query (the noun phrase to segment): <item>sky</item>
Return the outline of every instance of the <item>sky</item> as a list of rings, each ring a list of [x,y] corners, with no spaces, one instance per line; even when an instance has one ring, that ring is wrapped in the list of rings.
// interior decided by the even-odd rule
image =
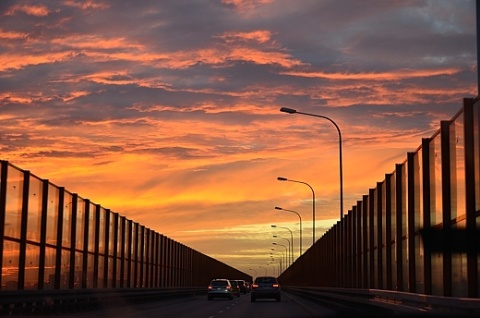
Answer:
[[[324,118],[279,112],[281,106],[330,118],[338,125],[342,135],[343,205],[344,215],[373,188],[406,159],[407,152],[417,150],[423,138],[431,137],[439,128],[441,120],[449,120],[462,108],[462,99],[477,96],[477,75],[475,2],[471,0],[162,0],[122,1],[114,0],[0,1],[0,158],[36,175],[198,251],[251,275],[277,273],[288,246],[293,243],[294,258],[298,258],[301,222],[303,252],[313,244],[313,201],[315,205],[315,240],[340,220],[340,174],[339,135],[334,125]],[[287,211],[275,210],[275,205],[298,213],[301,217]],[[306,183],[278,181],[277,176]]]

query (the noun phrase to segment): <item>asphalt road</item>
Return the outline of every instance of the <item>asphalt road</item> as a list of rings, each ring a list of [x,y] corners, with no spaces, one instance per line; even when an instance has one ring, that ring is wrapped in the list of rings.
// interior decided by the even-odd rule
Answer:
[[[336,316],[336,312],[320,304],[306,301],[299,299],[295,296],[282,292],[282,302],[277,302],[274,300],[260,299],[255,302],[250,302],[250,294],[241,295],[240,297],[236,297],[232,300],[222,299],[207,300],[207,296],[197,296],[189,298],[154,302],[146,304],[123,304],[119,303],[117,307],[94,311],[87,311],[80,313],[66,313],[64,317],[86,317],[93,318],[100,317],[137,318],[146,317],[150,318],[155,317],[164,318],[294,318],[323,317],[331,317]],[[54,315],[58,317],[63,315]]]

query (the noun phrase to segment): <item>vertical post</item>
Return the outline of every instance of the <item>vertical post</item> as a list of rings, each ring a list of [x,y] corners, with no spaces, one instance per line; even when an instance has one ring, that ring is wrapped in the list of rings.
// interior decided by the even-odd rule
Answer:
[[[474,110],[474,103],[473,99],[464,99],[463,104],[464,118],[464,122],[465,176],[466,200],[466,226],[468,242],[475,242],[475,238],[478,237],[478,230],[476,226],[475,181],[475,156],[474,152],[475,146],[475,142],[474,131],[475,127]],[[468,297],[477,298],[478,296],[478,273],[477,269],[478,263],[478,258],[474,246],[470,245],[467,251],[467,266],[468,288]],[[477,4],[477,14],[479,9]]]
[[[119,251],[118,252],[119,243],[118,245],[119,236],[118,238],[119,230],[119,217],[118,213],[113,213],[113,242],[112,246],[113,250],[112,252],[113,256],[112,263],[112,286],[113,288],[118,287],[117,276],[117,259]],[[123,258],[120,260],[123,261]]]
[[[368,220],[369,252],[369,288],[377,288],[375,285],[376,279],[375,279],[379,272],[375,270],[375,252],[376,254],[375,247],[375,230],[376,230],[374,226],[375,222],[375,189],[369,189],[368,202],[368,209],[367,216]]]
[[[369,271],[368,262],[369,258],[368,231],[368,195],[363,195],[362,204],[362,253],[363,251],[362,267],[363,271],[362,276],[362,288],[369,288]]]
[[[356,261],[356,283],[355,288],[363,288],[363,264],[362,260],[363,252],[363,243],[362,245],[363,239],[362,234],[363,230],[362,223],[362,208],[363,206],[362,201],[357,201],[356,210],[355,226],[356,228],[356,239],[357,245],[356,252],[357,250]]]
[[[396,249],[396,259],[397,287],[396,287],[398,291],[404,291],[404,277],[403,264],[404,260],[403,255],[403,232],[402,234],[403,226],[403,218],[405,217],[403,214],[404,208],[403,204],[404,196],[403,187],[404,189],[404,168],[403,164],[396,164],[395,173],[396,171],[396,178],[395,180],[396,184],[395,188],[396,206],[396,235],[395,239]]]
[[[93,242],[89,242],[90,234],[89,219],[90,221],[90,200],[85,198],[84,203],[84,235],[83,248],[82,265],[82,269],[81,288],[87,288],[87,283],[88,279],[87,278],[89,274],[88,271],[88,257],[89,245]]]
[[[64,207],[65,187],[59,187],[58,198],[58,205],[57,218],[58,222],[57,229],[56,256],[55,261],[55,270],[54,289],[59,289],[62,283],[61,278],[62,272],[61,274],[62,266],[62,249],[63,233],[64,211]]]
[[[125,256],[126,262],[126,273],[125,277],[126,281],[125,287],[129,288],[132,287],[132,262],[133,242],[133,232],[134,234],[133,221],[131,220],[126,220],[126,233],[125,231],[126,237],[126,258]]]
[[[94,229],[95,233],[94,234],[94,254],[93,275],[93,288],[97,288],[98,287],[99,265],[99,257],[100,235],[100,226],[102,226],[100,223],[100,210],[101,208],[99,204],[95,204],[95,219],[94,224],[95,222]]]
[[[18,285],[17,289],[22,290],[24,289],[25,282],[26,252],[27,229],[28,213],[29,198],[30,176],[30,171],[23,171],[23,183],[21,216],[20,237],[20,248],[18,270]]]
[[[383,238],[382,236],[384,228],[383,227],[383,212],[384,214],[382,202],[383,196],[383,183],[377,181],[376,194],[377,192],[376,205],[377,209],[376,210],[377,228],[375,229],[377,234],[377,239],[376,243],[377,247],[377,284],[376,288],[380,289],[384,288],[384,281],[383,277],[384,273],[383,252]]]
[[[105,230],[104,233],[103,244],[104,248],[103,269],[103,287],[105,288],[109,287],[109,280],[110,276],[109,271],[109,256],[110,252],[109,248],[110,232],[110,218],[111,216],[110,209],[105,209],[104,211],[105,215],[104,219],[104,223],[103,225]]]
[[[42,182],[42,197],[41,210],[40,241],[39,264],[38,289],[40,290],[44,289],[45,283],[45,270],[46,248],[46,235],[47,225],[48,203],[48,197],[49,181],[44,179]]]
[[[392,256],[392,194],[392,182],[393,174],[385,174],[385,183],[386,181],[385,190],[385,210],[385,244],[386,248],[385,253],[385,262],[384,264],[386,272],[386,290],[392,290],[393,286],[393,279]]]
[[[408,291],[412,293],[416,293],[416,261],[415,256],[419,251],[415,249],[415,241],[416,237],[415,228],[415,220],[418,216],[415,212],[416,203],[415,200],[417,199],[415,191],[415,172],[417,167],[415,160],[415,152],[407,152],[407,196],[408,200],[407,205],[407,235],[408,257],[408,265],[409,271],[408,275],[409,289]]]
[[[450,241],[451,231],[452,185],[451,167],[450,128],[451,121],[441,121],[441,157],[442,197],[442,219],[444,238],[446,241]],[[444,296],[452,296],[452,253],[449,249],[445,249],[443,253],[443,276]]]
[[[431,192],[431,172],[435,166],[433,161],[434,155],[434,150],[431,150],[430,138],[422,138],[422,170],[423,202],[423,227],[428,230],[431,226],[431,199],[432,201]],[[431,251],[428,249],[424,249],[424,276],[425,294],[432,294],[432,260]]]
[[[68,285],[69,289],[73,289],[75,281],[75,271],[76,265],[75,267],[76,245],[77,216],[78,206],[78,194],[74,193],[72,196],[71,214],[70,227],[71,232],[70,233],[70,254],[69,267],[70,265],[69,274]]]

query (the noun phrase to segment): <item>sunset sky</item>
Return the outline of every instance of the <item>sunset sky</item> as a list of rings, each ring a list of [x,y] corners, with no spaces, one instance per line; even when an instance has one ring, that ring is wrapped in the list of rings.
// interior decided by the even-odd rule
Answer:
[[[279,176],[308,183],[316,192],[316,240],[339,219],[339,137],[334,125],[325,119],[279,112],[283,106],[332,118],[342,130],[343,150],[344,214],[406,158],[406,152],[416,150],[424,137],[431,137],[442,121],[450,119],[461,109],[463,98],[477,96],[475,0],[198,0],[126,1],[110,0],[0,1],[0,158],[145,226],[249,274],[261,273],[265,267],[271,274],[285,248],[272,245],[273,241],[287,246],[291,230],[294,235],[295,257],[298,257],[299,218],[292,213],[274,210],[275,205],[301,213],[304,251],[312,245],[312,192],[305,184],[276,181]],[[277,257],[275,266],[269,265],[271,252]]]

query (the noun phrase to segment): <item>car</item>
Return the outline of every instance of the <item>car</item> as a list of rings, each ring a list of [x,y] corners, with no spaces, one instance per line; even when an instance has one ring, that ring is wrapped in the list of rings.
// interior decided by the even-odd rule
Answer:
[[[251,302],[256,302],[257,299],[274,299],[278,302],[282,301],[281,300],[281,287],[276,277],[272,276],[258,276],[255,280],[251,286]]]
[[[226,279],[212,279],[208,286],[208,290],[207,299],[211,300],[215,298],[226,298],[230,299],[230,300],[234,298],[234,291],[231,283],[230,280]]]
[[[230,280],[232,287],[232,291],[234,296],[240,297],[240,288],[239,284],[237,280]]]
[[[243,280],[236,280],[238,284],[240,289],[240,293],[246,294],[247,292],[247,286],[245,281]]]

